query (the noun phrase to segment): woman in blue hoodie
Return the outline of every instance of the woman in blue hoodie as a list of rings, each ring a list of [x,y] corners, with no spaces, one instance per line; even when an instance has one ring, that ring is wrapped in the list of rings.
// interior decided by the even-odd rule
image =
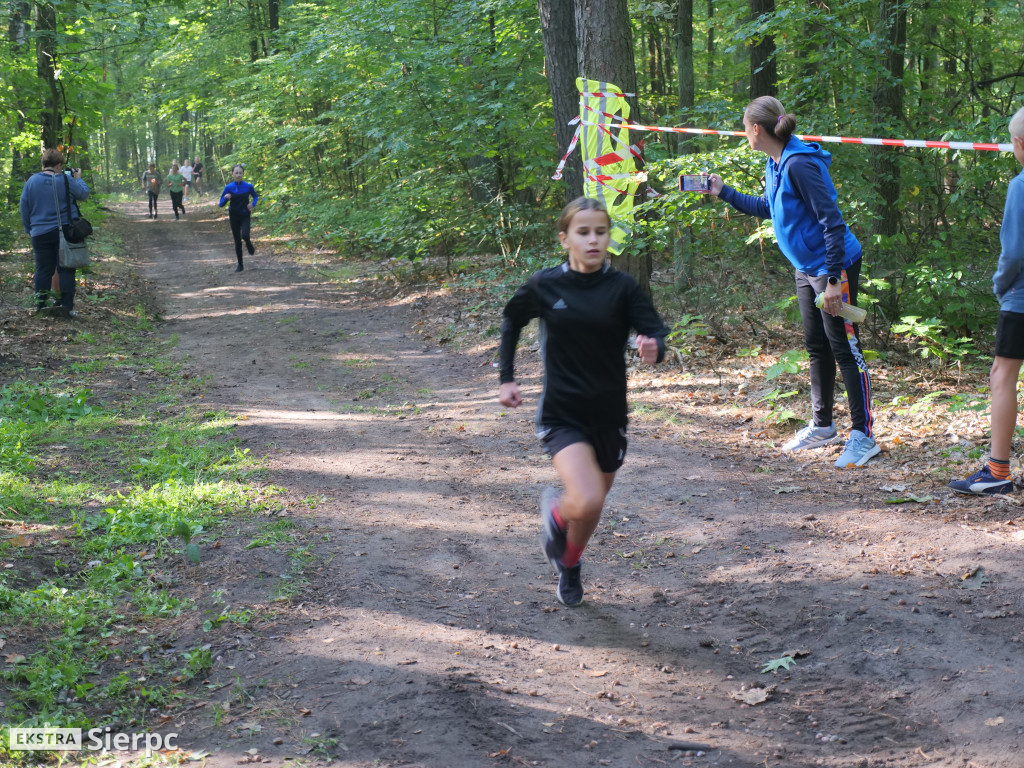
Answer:
[[[251,213],[257,205],[258,195],[252,184],[243,180],[244,172],[244,166],[239,163],[234,166],[232,172],[233,181],[225,186],[218,204],[221,207],[228,204],[229,220],[234,241],[237,263],[236,272],[243,271],[242,241],[251,256],[256,249],[250,239]]]
[[[856,305],[862,250],[837,208],[837,193],[828,173],[832,155],[814,143],[805,143],[793,136],[797,121],[775,97],[765,96],[753,100],[744,111],[743,122],[750,147],[766,154],[765,193],[760,197],[743,194],[725,185],[718,174],[710,174],[709,191],[745,214],[771,219],[779,248],[795,268],[795,282],[810,365],[812,421],[783,446],[784,452],[821,447],[839,442],[840,437],[833,423],[835,369],[838,364],[847,392],[853,425],[836,467],[861,466],[881,451],[873,436],[873,420],[870,404],[870,381],[855,325],[838,315],[843,302]],[[824,303],[820,309],[814,305],[817,294],[824,293]]]
[[[88,199],[90,189],[81,178],[81,169],[74,169],[66,174],[64,170],[65,156],[60,150],[49,148],[42,152],[42,171],[30,177],[23,188],[20,200],[20,212],[24,230],[30,237],[35,260],[34,290],[37,314],[65,317],[77,317],[74,302],[76,290],[76,269],[59,266],[60,225],[68,225],[69,201],[74,219],[77,211],[77,201]],[[59,298],[52,307],[47,306],[54,274],[59,280]]]

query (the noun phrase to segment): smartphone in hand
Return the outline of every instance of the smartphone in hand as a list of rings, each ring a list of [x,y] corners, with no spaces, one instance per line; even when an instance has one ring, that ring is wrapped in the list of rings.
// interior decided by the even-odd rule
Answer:
[[[685,192],[710,192],[709,174],[684,174],[679,176],[679,190]]]

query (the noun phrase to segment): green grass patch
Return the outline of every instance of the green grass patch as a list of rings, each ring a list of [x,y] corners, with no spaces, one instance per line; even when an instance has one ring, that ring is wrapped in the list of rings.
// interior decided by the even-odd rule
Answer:
[[[259,487],[260,461],[238,446],[231,414],[191,406],[205,382],[185,375],[152,331],[155,319],[139,304],[114,308],[113,319],[52,348],[51,354],[62,354],[61,378],[48,377],[43,367],[6,371],[0,392],[0,631],[6,663],[0,666],[0,720],[19,727],[58,723],[63,727],[97,727],[107,723],[144,722],[152,708],[163,709],[190,695],[187,684],[213,665],[208,646],[166,654],[154,639],[167,626],[200,609],[190,591],[175,588],[179,575],[202,567],[184,558],[189,543],[203,556],[226,523],[251,520],[273,506],[278,489]],[[27,765],[33,755],[9,752],[6,730],[0,736],[0,765]],[[221,620],[244,624],[253,619],[251,611],[226,609]],[[290,520],[265,527],[263,535],[276,539],[286,536]],[[132,388],[120,386],[130,377]]]

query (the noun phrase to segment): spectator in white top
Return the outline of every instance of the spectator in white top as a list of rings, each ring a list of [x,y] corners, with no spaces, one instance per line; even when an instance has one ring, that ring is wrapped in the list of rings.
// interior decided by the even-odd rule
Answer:
[[[193,173],[193,168],[190,159],[186,157],[184,161],[184,165],[180,168],[180,172],[184,179],[184,192],[183,203],[187,201],[190,188],[192,183]]]

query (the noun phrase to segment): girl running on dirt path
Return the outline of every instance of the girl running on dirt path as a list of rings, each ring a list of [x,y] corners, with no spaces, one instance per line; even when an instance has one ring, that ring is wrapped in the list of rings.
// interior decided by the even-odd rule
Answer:
[[[243,271],[242,241],[244,240],[248,252],[251,256],[255,252],[255,248],[250,238],[250,216],[258,201],[258,195],[252,184],[243,180],[244,168],[240,163],[233,166],[232,175],[233,181],[225,186],[218,204],[219,208],[228,203],[229,220],[234,241],[237,263],[236,272]]]
[[[607,261],[611,221],[603,202],[581,197],[565,207],[558,222],[559,238],[569,257],[564,264],[537,272],[517,290],[504,309],[501,330],[499,403],[514,409],[524,402],[514,378],[514,354],[522,329],[532,318],[540,318],[541,355],[544,366],[544,386],[536,416],[537,432],[545,452],[551,456],[564,488],[561,495],[549,487],[541,498],[543,552],[559,574],[556,596],[564,606],[577,606],[583,599],[580,558],[598,524],[605,499],[623,462],[627,446],[627,384],[624,354],[631,327],[637,330],[636,342],[641,361],[652,364],[663,360],[667,329],[645,293],[631,276],[613,269]]]
[[[179,208],[182,216],[185,212],[183,203],[184,177],[180,171],[178,163],[174,162],[165,180],[167,184],[171,199],[175,220],[179,220]]]
[[[838,315],[843,302],[855,305],[862,262],[862,247],[846,224],[837,205],[837,192],[828,173],[832,155],[813,143],[805,143],[793,136],[797,121],[775,97],[765,96],[753,100],[744,111],[743,122],[750,147],[767,155],[765,174],[766,188],[763,196],[744,195],[725,185],[719,174],[709,175],[709,193],[718,196],[742,213],[772,220],[779,248],[795,268],[796,289],[810,365],[812,421],[781,448],[786,452],[832,445],[841,439],[833,423],[835,370],[838,363],[846,389],[853,425],[836,467],[862,466],[881,451],[873,436],[869,376],[855,324]],[[824,302],[820,309],[815,304],[816,295],[824,292]]]

